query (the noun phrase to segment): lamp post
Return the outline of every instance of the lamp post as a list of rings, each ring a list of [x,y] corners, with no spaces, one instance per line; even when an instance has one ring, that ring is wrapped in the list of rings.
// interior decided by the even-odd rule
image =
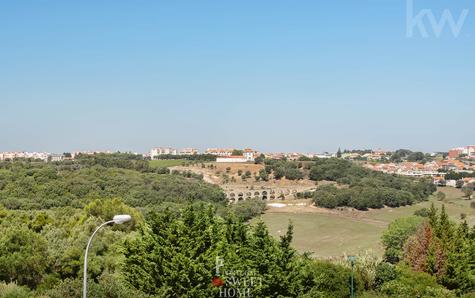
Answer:
[[[351,290],[350,295],[351,298],[355,298],[354,283],[354,267],[356,259],[356,257],[354,256],[348,256],[348,259],[351,263],[351,269],[352,267],[351,276]]]
[[[107,221],[98,226],[89,239],[86,247],[84,260],[83,279],[83,298],[87,298],[87,272],[88,252],[89,248],[93,239],[93,238],[98,231],[100,229],[104,226],[112,223],[117,224],[122,224],[131,220],[133,218],[129,215],[115,215],[112,220]]]

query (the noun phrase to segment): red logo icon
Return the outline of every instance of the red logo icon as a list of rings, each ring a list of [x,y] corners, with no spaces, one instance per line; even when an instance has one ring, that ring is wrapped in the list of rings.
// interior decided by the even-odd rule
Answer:
[[[220,287],[224,285],[224,280],[217,276],[214,276],[212,279],[212,285],[216,287]]]

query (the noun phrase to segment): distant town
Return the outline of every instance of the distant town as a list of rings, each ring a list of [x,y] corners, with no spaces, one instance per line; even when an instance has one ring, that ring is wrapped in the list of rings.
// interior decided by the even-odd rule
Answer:
[[[391,174],[396,174],[406,176],[432,176],[435,184],[441,186],[449,186],[458,187],[462,184],[475,182],[475,145],[451,148],[446,152],[426,153],[400,149],[395,151],[375,150],[368,149],[362,150],[339,150],[331,153],[327,152],[321,153],[279,152],[281,153],[261,152],[248,148],[243,149],[227,148],[209,148],[202,152],[194,148],[177,149],[172,147],[157,147],[144,154],[127,152],[131,154],[140,155],[145,159],[174,159],[193,156],[206,155],[215,157],[217,163],[252,163],[259,157],[267,159],[283,159],[295,161],[318,158],[340,158],[362,163],[366,167],[373,170]],[[116,153],[115,151],[79,151],[68,153],[26,152],[0,152],[0,161],[20,159],[27,159],[48,162],[60,162],[66,160],[72,160],[81,155],[109,154]]]

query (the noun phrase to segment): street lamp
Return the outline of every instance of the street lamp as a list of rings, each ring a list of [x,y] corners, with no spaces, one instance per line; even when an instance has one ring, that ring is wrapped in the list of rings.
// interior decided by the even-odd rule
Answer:
[[[350,261],[352,269],[351,274],[351,298],[355,298],[354,285],[354,267],[356,259],[356,257],[354,256],[348,256],[348,260]]]
[[[131,220],[133,218],[129,215],[125,214],[123,215],[115,215],[112,220],[107,221],[98,226],[89,239],[86,247],[84,260],[83,285],[83,298],[87,298],[87,271],[88,251],[90,246],[93,239],[93,238],[98,231],[100,229],[104,226],[112,223],[117,224],[122,224]]]

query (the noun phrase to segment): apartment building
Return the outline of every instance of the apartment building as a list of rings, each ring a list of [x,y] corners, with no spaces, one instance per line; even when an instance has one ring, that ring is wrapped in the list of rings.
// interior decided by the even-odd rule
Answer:
[[[178,151],[176,149],[169,147],[159,147],[151,149],[150,154],[151,159],[153,159],[161,155],[178,155]]]
[[[464,155],[468,157],[469,158],[475,158],[475,145],[471,145],[469,146],[459,147],[450,149],[448,153],[448,157],[451,158],[457,158],[462,155]]]
[[[184,148],[180,150],[179,154],[182,155],[197,155],[199,153],[197,149],[193,148]]]
[[[45,152],[0,152],[0,160],[12,160],[17,158],[36,159],[47,161],[50,154]]]

